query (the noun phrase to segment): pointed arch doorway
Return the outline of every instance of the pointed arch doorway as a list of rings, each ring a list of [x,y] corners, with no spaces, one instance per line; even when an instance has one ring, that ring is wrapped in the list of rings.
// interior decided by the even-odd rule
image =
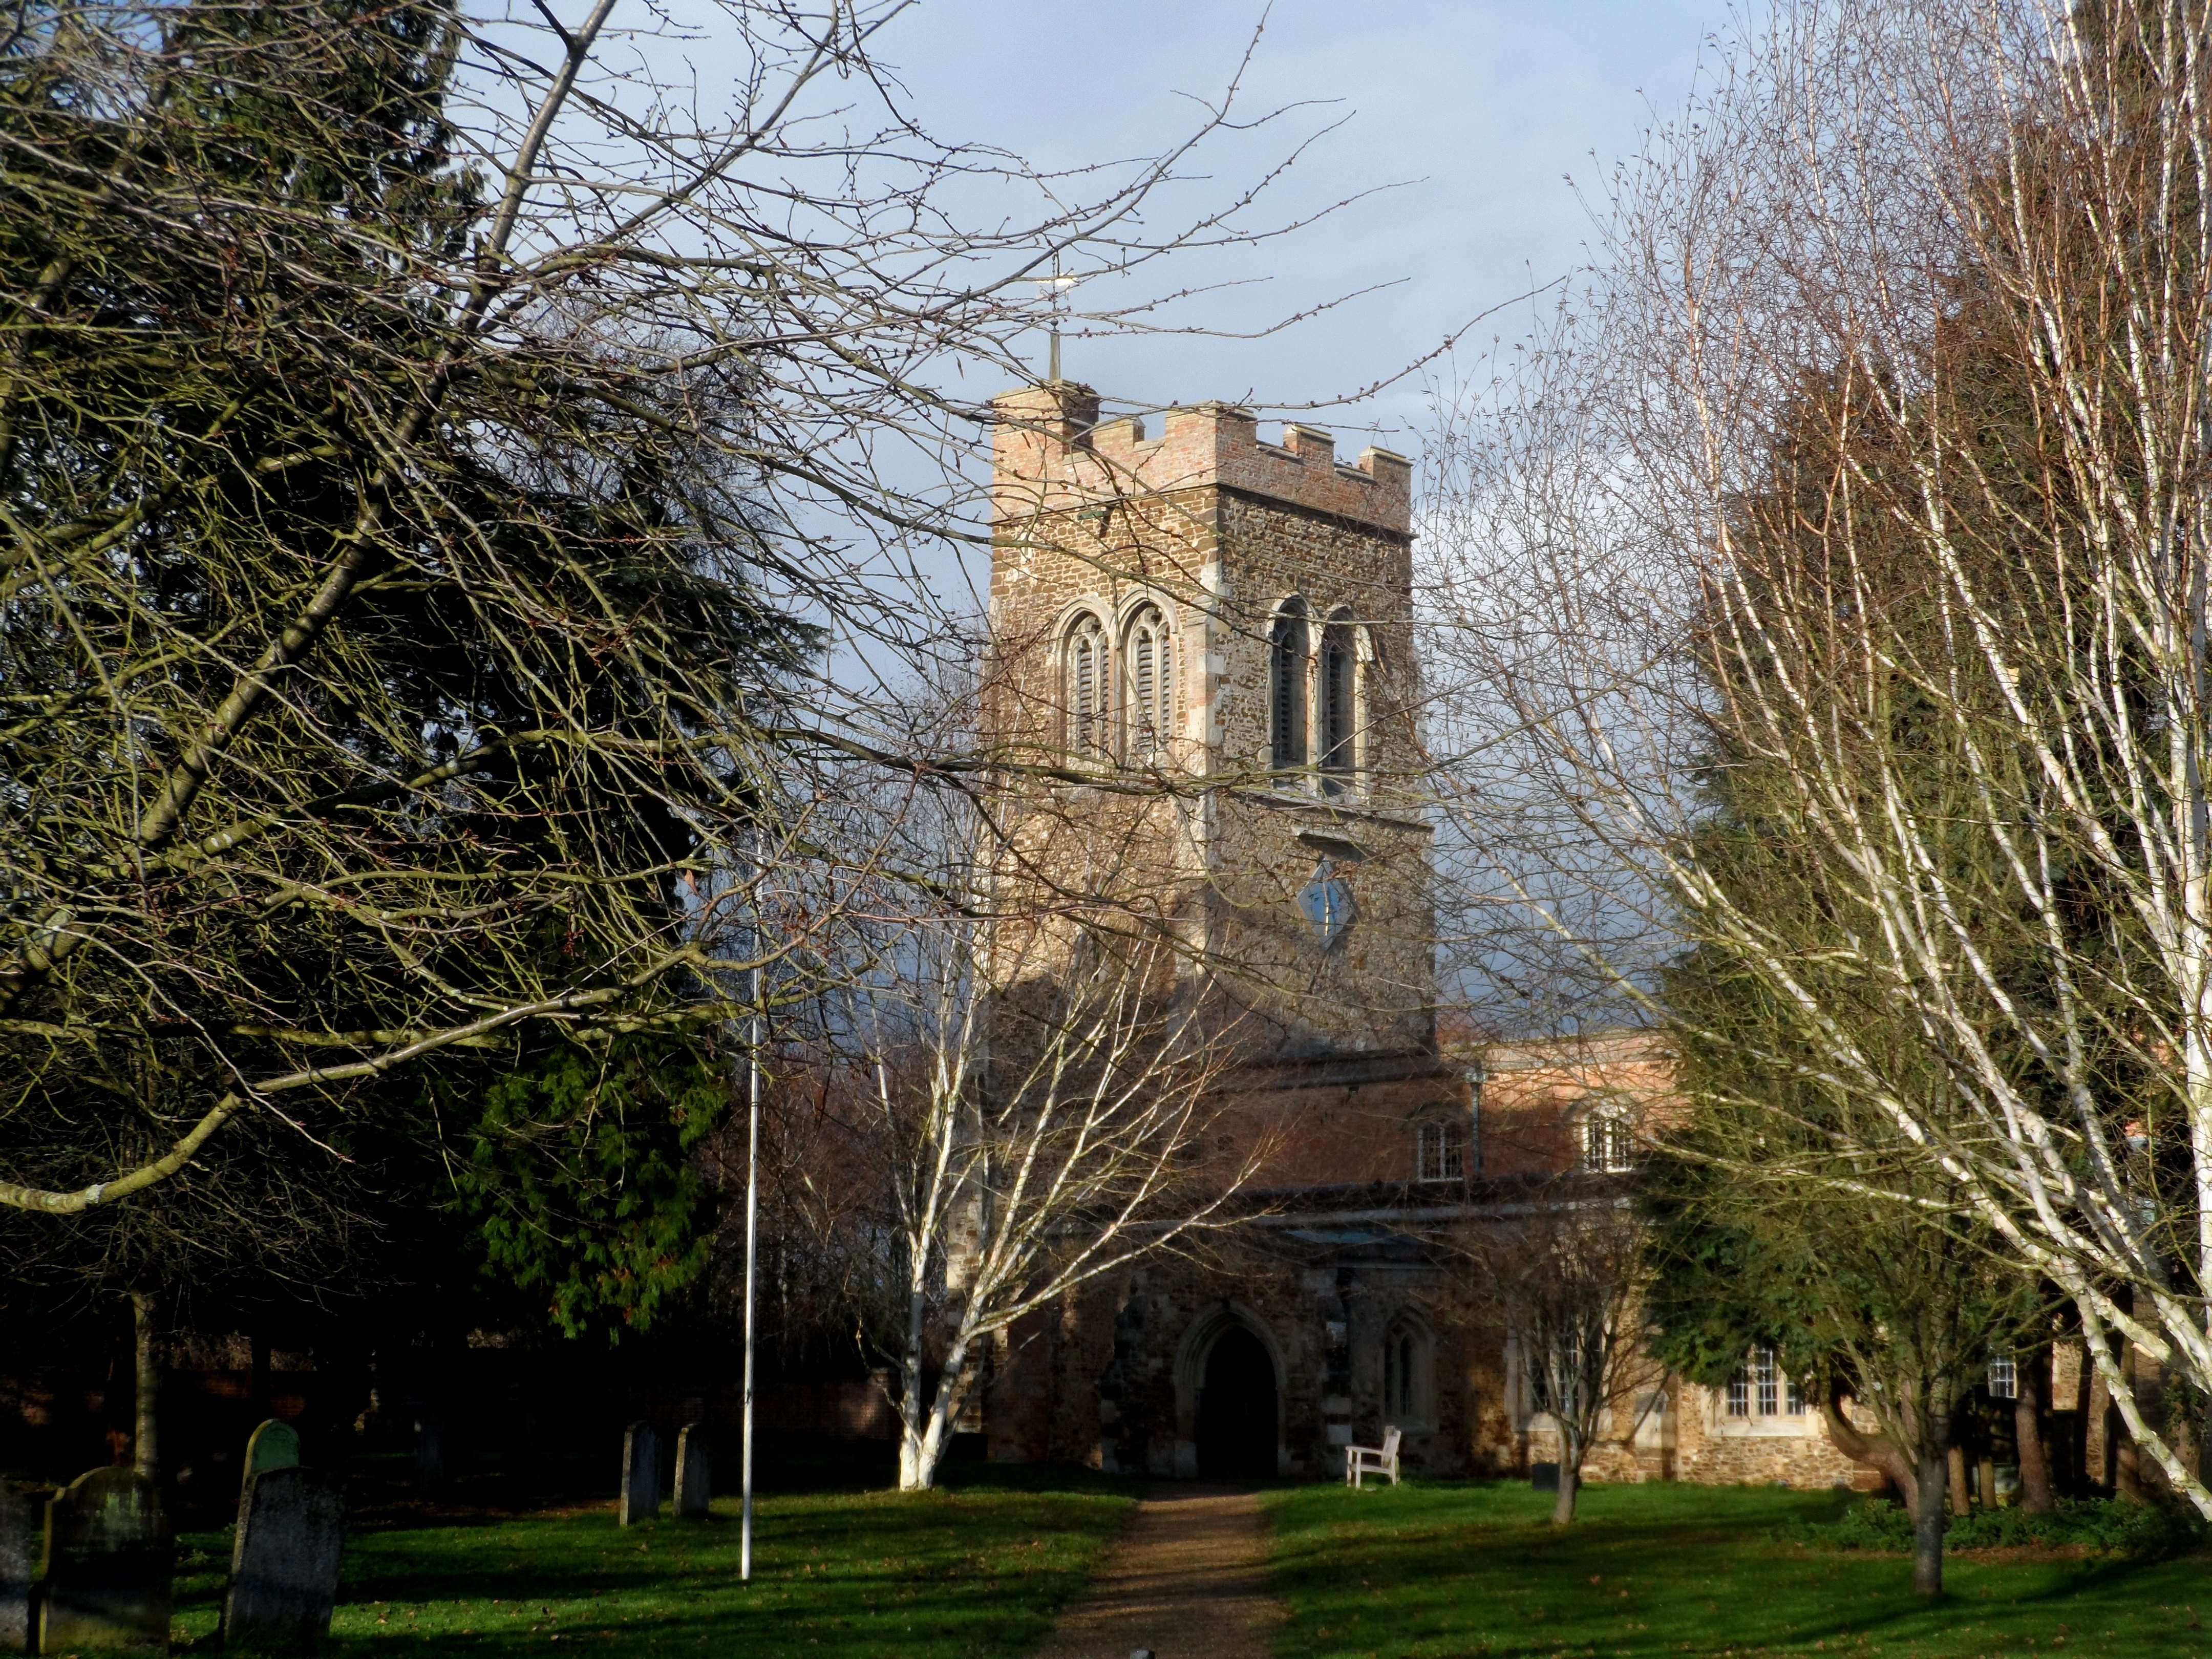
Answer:
[[[1266,1480],[1277,1474],[1279,1403],[1275,1364],[1266,1346],[1245,1325],[1232,1322],[1224,1326],[1206,1351],[1197,1401],[1197,1445],[1199,1472],[1202,1478],[1226,1480]]]

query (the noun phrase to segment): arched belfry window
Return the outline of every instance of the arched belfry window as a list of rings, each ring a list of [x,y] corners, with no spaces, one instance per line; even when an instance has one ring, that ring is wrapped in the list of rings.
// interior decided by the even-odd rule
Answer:
[[[1303,767],[1308,763],[1306,677],[1309,650],[1308,628],[1303,603],[1293,599],[1284,605],[1270,629],[1269,684],[1272,766],[1278,770]]]
[[[1124,660],[1124,680],[1127,689],[1127,752],[1131,761],[1142,762],[1164,758],[1174,727],[1175,678],[1173,644],[1164,614],[1158,607],[1148,605],[1139,611],[1130,623]]]
[[[1067,745],[1072,753],[1082,758],[1102,758],[1108,748],[1111,666],[1108,635],[1097,617],[1086,612],[1076,619],[1068,634],[1065,659]]]
[[[1358,659],[1354,630],[1348,619],[1333,618],[1323,629],[1320,655],[1318,697],[1321,727],[1320,762],[1324,788],[1332,793],[1342,792],[1355,769]]]

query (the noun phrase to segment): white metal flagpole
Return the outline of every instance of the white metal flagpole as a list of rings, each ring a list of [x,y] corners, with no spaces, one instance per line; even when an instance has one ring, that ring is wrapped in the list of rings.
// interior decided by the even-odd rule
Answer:
[[[749,1583],[751,1576],[754,1502],[754,1437],[757,1257],[761,1088],[760,1045],[762,1034],[761,971],[757,965],[752,973],[753,1010],[750,1022],[748,1079],[749,1150],[746,1206],[744,1338],[742,1479],[740,1583]]]

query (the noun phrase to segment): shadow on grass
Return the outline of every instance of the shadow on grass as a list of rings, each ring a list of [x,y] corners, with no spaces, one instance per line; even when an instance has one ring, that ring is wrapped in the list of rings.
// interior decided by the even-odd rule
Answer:
[[[384,1511],[351,1536],[330,1652],[391,1655],[395,1643],[447,1654],[520,1654],[526,1649],[557,1659],[558,1646],[580,1640],[618,1654],[804,1653],[812,1659],[883,1653],[938,1656],[1014,1654],[1048,1629],[1054,1610],[1085,1583],[1099,1552],[1127,1519],[1135,1484],[1067,1469],[960,1468],[944,1491],[911,1494],[852,1489],[768,1492],[759,1500],[755,1582],[738,1582],[739,1528],[734,1499],[720,1499],[706,1521],[660,1520],[626,1529],[617,1525],[611,1504],[501,1516],[479,1512],[445,1517],[419,1507]],[[185,1647],[211,1646],[228,1550],[227,1535],[210,1532],[182,1539],[195,1570],[179,1582],[178,1620]]]
[[[2075,1557],[1947,1562],[1948,1597],[1933,1606],[1912,1595],[1905,1558],[1811,1550],[1785,1534],[1840,1512],[1834,1494],[1656,1485],[1587,1488],[1579,1521],[1565,1529],[1548,1524],[1549,1497],[1516,1485],[1434,1483],[1362,1494],[1317,1488],[1269,1495],[1276,1582],[1293,1618],[1279,1650],[1292,1659],[1347,1654],[1530,1656],[1595,1651],[1614,1655],[1883,1650],[1936,1656],[2069,1649],[2120,1659],[2212,1651],[2188,1604],[2203,1595],[2204,1561],[2138,1562]]]

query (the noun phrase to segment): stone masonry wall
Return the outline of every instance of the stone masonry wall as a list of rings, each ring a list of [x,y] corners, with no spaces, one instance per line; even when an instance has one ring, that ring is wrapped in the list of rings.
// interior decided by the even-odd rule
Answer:
[[[1410,465],[1372,449],[1353,467],[1338,466],[1327,434],[1293,426],[1282,446],[1261,444],[1250,416],[1224,404],[1167,412],[1163,436],[1147,442],[1128,420],[1097,425],[1096,396],[1066,385],[1011,393],[998,401],[990,659],[983,701],[986,738],[1007,763],[1047,773],[1011,840],[1005,878],[1143,904],[1186,927],[1220,994],[1244,1017],[1243,1045],[1255,1057],[1420,1049],[1432,1042],[1432,913],[1427,885],[1428,830],[1409,797],[1419,760],[1410,711],[1414,682],[1410,623]],[[1279,606],[1296,597],[1316,621],[1340,614],[1358,641],[1357,766],[1348,777],[1272,770],[1268,629]],[[1065,649],[1077,617],[1094,615],[1115,640],[1148,606],[1158,606],[1176,642],[1173,732],[1164,753],[1138,756],[1126,742],[1087,754],[1078,746],[1067,704]],[[1333,873],[1350,896],[1355,921],[1332,947],[1317,941],[1296,895],[1316,874]],[[1303,697],[1318,696],[1310,659]]]
[[[1473,1468],[1483,1383],[1476,1352],[1456,1328],[1434,1322],[1431,1311],[1443,1279],[1436,1264],[1419,1259],[1330,1261],[1288,1228],[1251,1236],[1210,1261],[1159,1257],[1098,1284],[1078,1305],[1015,1332],[994,1370],[985,1409],[994,1459],[1072,1461],[1109,1470],[1188,1478],[1199,1474],[1199,1395],[1212,1343],[1232,1327],[1256,1334],[1278,1367],[1278,1472],[1289,1477],[1341,1478],[1345,1443],[1378,1444],[1384,1425],[1382,1353],[1384,1334],[1396,1322],[1412,1322],[1425,1342],[1431,1370],[1416,1411],[1399,1419],[1408,1471],[1454,1474]]]

